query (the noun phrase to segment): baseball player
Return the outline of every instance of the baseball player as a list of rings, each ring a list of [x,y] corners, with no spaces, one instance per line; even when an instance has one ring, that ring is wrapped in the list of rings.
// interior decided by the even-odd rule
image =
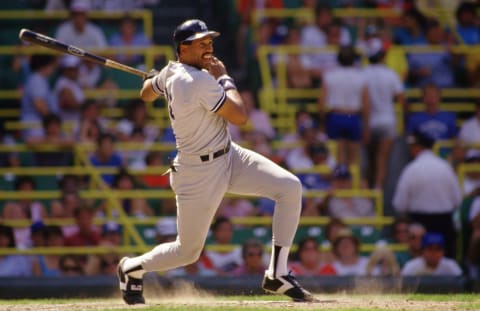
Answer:
[[[287,270],[287,258],[298,224],[301,208],[302,187],[297,177],[264,157],[232,142],[227,126],[227,121],[240,126],[247,121],[246,111],[233,79],[228,75],[223,63],[213,55],[213,39],[221,34],[209,30],[203,21],[195,19],[185,21],[176,28],[173,36],[177,54],[177,61],[171,61],[159,72],[152,70],[144,81],[140,95],[144,101],[153,101],[162,95],[167,99],[171,123],[176,139],[177,155],[170,165],[170,184],[176,194],[177,212],[177,239],[173,242],[160,244],[150,251],[138,257],[121,259],[117,271],[123,298],[127,304],[144,304],[142,275],[150,271],[164,271],[195,262],[201,253],[214,215],[225,193],[268,197],[276,202],[273,224],[272,253],[270,263],[261,285],[268,292],[287,295],[295,301],[306,302],[315,300],[312,294],[301,287],[294,277]]]

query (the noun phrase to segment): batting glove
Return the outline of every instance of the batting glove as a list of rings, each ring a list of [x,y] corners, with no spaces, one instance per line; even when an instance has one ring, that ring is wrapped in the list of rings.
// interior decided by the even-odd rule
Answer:
[[[159,71],[155,69],[151,69],[147,74],[148,75],[144,76],[143,80],[145,83],[145,81],[154,77],[160,73]]]

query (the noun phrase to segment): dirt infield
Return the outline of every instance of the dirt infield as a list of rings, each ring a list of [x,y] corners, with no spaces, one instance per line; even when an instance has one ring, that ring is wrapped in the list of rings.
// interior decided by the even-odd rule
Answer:
[[[36,311],[50,311],[57,310],[74,311],[87,310],[91,311],[104,310],[233,310],[336,310],[406,310],[410,311],[417,310],[480,310],[480,299],[476,300],[473,296],[469,299],[461,298],[456,299],[454,294],[450,298],[442,296],[434,296],[430,299],[424,296],[417,299],[413,296],[399,295],[358,295],[336,294],[334,295],[316,295],[320,302],[312,303],[295,303],[284,300],[274,300],[275,296],[214,297],[177,296],[159,299],[147,299],[147,304],[139,306],[126,306],[118,298],[105,299],[94,301],[88,299],[55,301],[40,300],[20,301],[0,301],[0,310],[17,311],[23,310]]]

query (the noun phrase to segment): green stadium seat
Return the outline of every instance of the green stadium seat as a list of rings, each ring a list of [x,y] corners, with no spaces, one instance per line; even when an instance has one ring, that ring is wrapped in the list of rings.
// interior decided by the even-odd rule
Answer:
[[[301,241],[301,240],[308,237],[312,237],[316,239],[318,243],[321,243],[325,238],[325,233],[323,228],[318,226],[299,226],[296,233],[294,240],[295,245]]]

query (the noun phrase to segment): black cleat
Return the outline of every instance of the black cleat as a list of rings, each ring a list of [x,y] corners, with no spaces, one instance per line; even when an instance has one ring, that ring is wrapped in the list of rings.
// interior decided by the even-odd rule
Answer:
[[[143,279],[134,278],[123,272],[122,267],[124,261],[128,259],[127,257],[122,258],[117,266],[117,275],[119,282],[119,286],[122,293],[122,297],[125,302],[130,305],[139,304],[145,304],[145,300],[143,296]]]
[[[308,291],[302,288],[294,276],[289,273],[288,275],[281,276],[274,279],[270,279],[267,275],[264,276],[262,284],[262,287],[265,291],[276,294],[283,294],[291,298],[296,302],[312,302],[316,300],[312,294]]]

